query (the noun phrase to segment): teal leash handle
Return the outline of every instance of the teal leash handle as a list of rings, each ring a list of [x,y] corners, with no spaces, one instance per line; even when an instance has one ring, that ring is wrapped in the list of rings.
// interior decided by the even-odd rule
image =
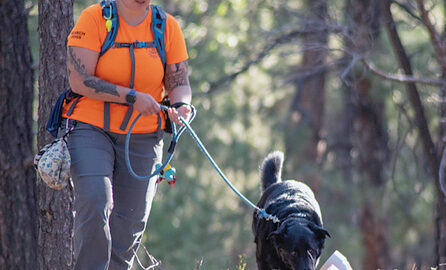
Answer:
[[[177,142],[182,133],[184,132],[185,128],[184,126],[180,128],[177,133],[175,124],[171,121],[172,133],[171,147],[169,147],[169,154],[164,163],[152,173],[148,175],[144,176],[138,175],[133,169],[131,165],[129,154],[129,146],[130,142],[131,132],[138,119],[142,116],[141,112],[134,120],[131,124],[127,133],[125,143],[125,160],[128,170],[132,176],[138,180],[142,181],[146,181],[154,176],[159,174],[167,165],[172,160],[174,153],[174,149]],[[192,114],[189,123],[195,118],[196,112],[195,108],[191,105],[189,105],[192,110]],[[160,108],[166,111],[168,110],[168,106],[160,105]]]
[[[190,134],[196,142],[201,150],[211,163],[220,175],[225,182],[232,190],[237,195],[249,206],[254,209],[258,216],[267,220],[273,221],[275,223],[280,223],[279,219],[275,216],[268,214],[265,210],[258,207],[249,200],[242,194],[238,191],[236,187],[231,183],[213,159],[207,150],[194,131],[189,125],[196,116],[196,110],[192,105],[188,105],[192,108],[192,114],[189,122],[180,116],[179,119],[184,124],[177,132],[174,122],[171,123],[172,127],[172,135],[171,148],[173,144],[173,150],[169,150],[169,154],[167,158],[163,164],[151,174],[146,176],[141,176],[136,174],[131,166],[130,162],[129,153],[129,146],[131,134],[133,127],[137,121],[141,116],[141,113],[136,117],[130,126],[126,137],[125,144],[125,159],[127,167],[131,175],[135,178],[142,181],[146,181],[158,174],[167,166],[173,157],[175,145],[186,128]],[[160,104],[161,109],[167,111],[168,107]]]
[[[194,131],[183,117],[180,116],[179,118],[187,129],[190,134],[199,146],[201,150],[211,163],[226,183],[232,190],[235,193],[247,204],[256,211],[259,217],[264,219],[273,221],[275,224],[280,222],[278,218],[272,215],[268,214],[265,210],[258,207],[237,190],[237,189],[228,179],[213,159],[207,150]]]

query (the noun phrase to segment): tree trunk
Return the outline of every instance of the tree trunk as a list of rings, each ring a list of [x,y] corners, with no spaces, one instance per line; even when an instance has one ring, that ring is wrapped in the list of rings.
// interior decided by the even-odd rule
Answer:
[[[367,270],[386,269],[391,267],[388,220],[389,214],[381,210],[387,208],[382,203],[380,195],[384,193],[384,190],[387,180],[384,173],[387,168],[389,152],[388,145],[388,137],[385,125],[384,104],[370,97],[371,87],[371,83],[369,79],[365,77],[357,82],[355,88],[356,102],[355,107],[356,115],[354,123],[354,128],[355,138],[352,143],[358,154],[358,159],[356,163],[356,169],[363,183],[360,184],[363,201],[359,215],[361,232],[364,246],[366,251],[363,260],[363,265],[361,269]]]
[[[437,198],[436,202],[435,215],[435,225],[436,229],[435,236],[435,258],[434,265],[438,266],[438,270],[446,270],[446,264],[445,266],[446,260],[446,198],[442,191],[437,180],[436,182]],[[442,119],[446,119],[446,115],[442,115]],[[442,128],[444,133],[445,128],[444,123]],[[445,147],[445,143],[443,141],[443,147]],[[441,168],[444,170],[446,168]]]
[[[38,144],[39,148],[52,140],[45,127],[51,108],[60,93],[68,87],[66,67],[66,43],[67,37],[73,26],[73,0],[39,0],[39,28],[40,50],[39,98],[38,121]],[[39,180],[38,188],[39,232],[38,243],[39,247],[38,260],[39,269],[73,269],[72,235],[73,222],[72,203],[72,189],[70,185],[60,191],[49,189],[43,182]]]
[[[437,269],[442,270],[446,270],[446,265],[443,264],[446,263],[446,198],[446,194],[443,193],[440,185],[440,181],[445,181],[439,179],[440,175],[438,174],[435,180],[435,184],[437,192],[437,197],[435,213],[435,221],[436,229],[435,246],[436,254],[434,265],[442,265]],[[442,87],[440,95],[441,97],[441,101],[439,110],[440,114],[440,126],[439,131],[440,143],[439,147],[445,151],[446,149],[446,87]],[[446,167],[440,167],[439,170],[443,170],[443,176],[446,172]],[[446,74],[442,75],[443,80],[446,80]]]
[[[36,178],[34,169],[32,165],[33,154],[32,143],[32,123],[33,75],[31,66],[32,61],[28,38],[27,17],[23,0],[2,0],[0,4],[0,135],[0,270],[19,269],[35,269],[37,244],[36,188],[35,184]]]
[[[408,82],[406,85],[406,91],[411,105],[415,112],[415,123],[420,136],[421,142],[428,166],[427,168],[432,175],[438,175],[439,162],[437,154],[428,125],[423,106],[416,84],[412,82]],[[394,22],[390,8],[391,0],[380,0],[381,8],[385,25],[395,54],[398,60],[400,66],[406,75],[413,75],[411,63],[399,36],[397,31],[395,22]],[[438,180],[438,177],[434,178]]]
[[[295,176],[298,170],[303,179],[307,179],[316,193],[322,177],[319,172],[319,169],[314,170],[311,168],[321,163],[321,154],[318,148],[320,142],[324,116],[325,98],[326,60],[327,53],[326,48],[328,40],[328,32],[326,29],[325,21],[328,15],[326,0],[307,0],[306,4],[312,15],[304,21],[305,28],[313,29],[311,34],[306,34],[303,38],[303,42],[304,50],[302,64],[294,72],[294,79],[296,91],[290,109],[290,117],[288,128],[286,135],[286,142],[287,162],[292,165],[286,167],[296,170],[288,173]],[[295,143],[297,141],[306,143]]]
[[[405,86],[409,101],[415,112],[415,121],[416,127],[420,135],[420,139],[427,164],[427,169],[432,176],[436,187],[437,200],[435,212],[435,225],[436,229],[435,242],[435,266],[446,262],[446,203],[445,198],[441,191],[439,183],[439,156],[431,135],[425,114],[424,109],[416,84],[408,82]],[[391,12],[391,0],[380,0],[381,8],[384,18],[385,25],[395,54],[401,68],[406,75],[413,75],[411,62],[403,46],[396,28],[396,25]],[[441,145],[444,145],[445,123],[440,120],[440,136],[442,139]],[[440,115],[443,120],[445,116],[444,102],[440,106]],[[445,89],[442,89],[441,95],[445,96]],[[446,269],[445,265],[438,267],[441,269]],[[443,78],[446,76],[443,73]]]
[[[437,196],[436,209],[435,213],[436,227],[436,244],[435,246],[437,255],[435,259],[435,265],[442,265],[437,268],[440,270],[446,270],[446,265],[443,264],[446,263],[446,194],[443,193],[440,184],[440,180],[438,174],[437,178],[439,181],[436,181]],[[440,121],[439,135],[440,139],[439,148],[440,149],[445,152],[446,146],[446,87],[442,86],[440,94],[441,98],[440,109],[439,107]],[[446,44],[446,26],[445,24],[441,38],[441,43],[442,45]],[[446,74],[444,71],[441,78],[446,81]],[[438,169],[443,171],[443,176],[446,172],[446,169],[444,167]],[[446,7],[446,1],[444,1],[443,6],[445,11]]]
[[[344,88],[344,118],[339,138],[341,147],[338,151],[343,163],[346,163],[343,170],[346,177],[347,184],[351,183],[354,174],[360,179],[359,188],[363,201],[359,211],[359,223],[365,250],[361,269],[368,270],[384,269],[390,266],[390,251],[388,223],[386,214],[378,210],[383,208],[378,194],[382,194],[386,181],[385,175],[388,153],[387,142],[388,138],[385,126],[384,106],[376,98],[372,98],[372,81],[365,75],[356,70],[351,55],[364,55],[371,51],[378,36],[380,27],[379,22],[380,18],[378,2],[371,0],[364,0],[360,1],[347,1],[346,15],[351,31],[345,39],[345,46],[348,51],[344,57],[344,68],[343,72]],[[351,158],[351,150],[355,150],[357,156]],[[353,171],[345,167],[349,165],[353,167]]]

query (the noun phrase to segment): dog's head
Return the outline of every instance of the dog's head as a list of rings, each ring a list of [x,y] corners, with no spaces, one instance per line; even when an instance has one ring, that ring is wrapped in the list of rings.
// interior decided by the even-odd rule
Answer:
[[[286,268],[296,270],[311,270],[316,269],[317,264],[323,248],[326,236],[330,237],[329,233],[321,227],[311,222],[301,220],[301,219],[290,218],[281,223],[278,229],[270,233],[267,239],[271,242],[277,254]]]

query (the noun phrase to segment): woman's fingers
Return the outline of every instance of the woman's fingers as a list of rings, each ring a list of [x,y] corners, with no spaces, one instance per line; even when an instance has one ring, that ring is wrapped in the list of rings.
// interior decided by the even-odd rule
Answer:
[[[173,108],[169,108],[168,110],[168,114],[171,121],[178,125],[183,125],[183,123],[180,119],[180,116],[187,121],[190,118],[191,108],[185,104],[177,109]]]
[[[134,104],[136,110],[140,112],[142,115],[146,116],[158,113],[161,109],[159,104],[155,101],[151,95],[143,93],[137,92],[137,96],[136,101]]]

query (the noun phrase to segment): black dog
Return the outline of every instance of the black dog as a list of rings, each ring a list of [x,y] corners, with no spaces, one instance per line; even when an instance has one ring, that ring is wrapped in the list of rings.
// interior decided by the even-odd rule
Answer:
[[[324,243],[326,236],[330,237],[329,233],[322,227],[322,221],[320,209],[312,191],[308,186],[300,182],[293,180],[281,181],[281,172],[283,160],[283,153],[279,152],[273,152],[267,156],[262,165],[261,172],[262,187],[263,193],[261,198],[257,205],[260,209],[265,209],[267,213],[275,216],[281,221],[278,223],[263,219],[254,212],[252,228],[254,234],[256,246],[256,259],[259,270],[285,269],[300,270],[312,270],[316,268]]]

